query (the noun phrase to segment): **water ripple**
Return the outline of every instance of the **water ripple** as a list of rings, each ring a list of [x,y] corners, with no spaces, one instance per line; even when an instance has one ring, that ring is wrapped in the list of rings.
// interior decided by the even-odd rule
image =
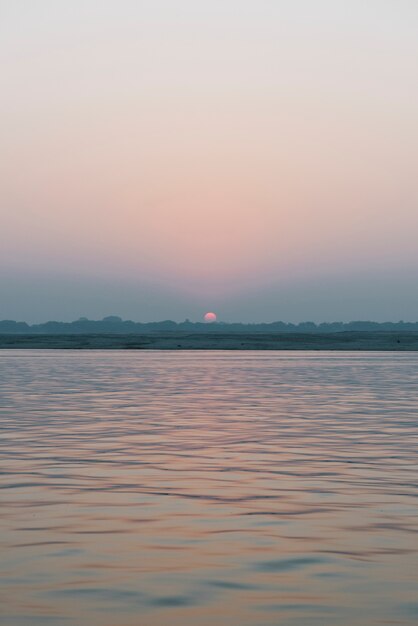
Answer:
[[[417,619],[418,534],[418,355],[407,353],[139,352],[5,351],[0,354],[0,472],[1,525],[0,620],[2,626],[37,624],[89,626],[213,626],[341,626],[389,624],[414,625]]]

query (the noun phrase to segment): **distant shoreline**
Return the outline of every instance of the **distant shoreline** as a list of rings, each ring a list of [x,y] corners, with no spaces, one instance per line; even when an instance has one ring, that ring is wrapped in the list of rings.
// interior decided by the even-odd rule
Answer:
[[[418,333],[410,332],[344,332],[313,334],[309,333],[217,333],[213,332],[207,333],[174,332],[135,334],[0,334],[0,349],[47,349],[98,350],[148,350],[152,349],[163,350],[307,350],[318,351],[325,350],[348,351],[418,351]]]

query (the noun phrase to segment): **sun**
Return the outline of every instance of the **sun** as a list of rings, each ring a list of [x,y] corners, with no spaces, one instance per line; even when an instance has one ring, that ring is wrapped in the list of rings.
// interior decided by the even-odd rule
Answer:
[[[212,323],[216,322],[217,318],[217,315],[213,312],[207,312],[204,316],[204,321],[208,323]]]

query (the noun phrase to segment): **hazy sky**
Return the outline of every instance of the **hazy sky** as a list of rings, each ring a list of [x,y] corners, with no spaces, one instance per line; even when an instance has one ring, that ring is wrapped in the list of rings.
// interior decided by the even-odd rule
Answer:
[[[414,0],[44,0],[0,0],[0,153],[0,317],[37,321],[117,314],[137,320],[200,318],[207,309],[215,310],[221,320],[285,320],[418,319],[418,2]]]

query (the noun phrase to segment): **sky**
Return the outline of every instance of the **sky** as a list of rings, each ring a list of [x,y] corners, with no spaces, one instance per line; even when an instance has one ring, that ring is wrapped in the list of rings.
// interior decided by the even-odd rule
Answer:
[[[222,321],[418,320],[418,2],[412,0],[74,0],[0,0],[0,317],[34,322],[118,315],[138,321],[200,319],[207,310],[214,310]]]

